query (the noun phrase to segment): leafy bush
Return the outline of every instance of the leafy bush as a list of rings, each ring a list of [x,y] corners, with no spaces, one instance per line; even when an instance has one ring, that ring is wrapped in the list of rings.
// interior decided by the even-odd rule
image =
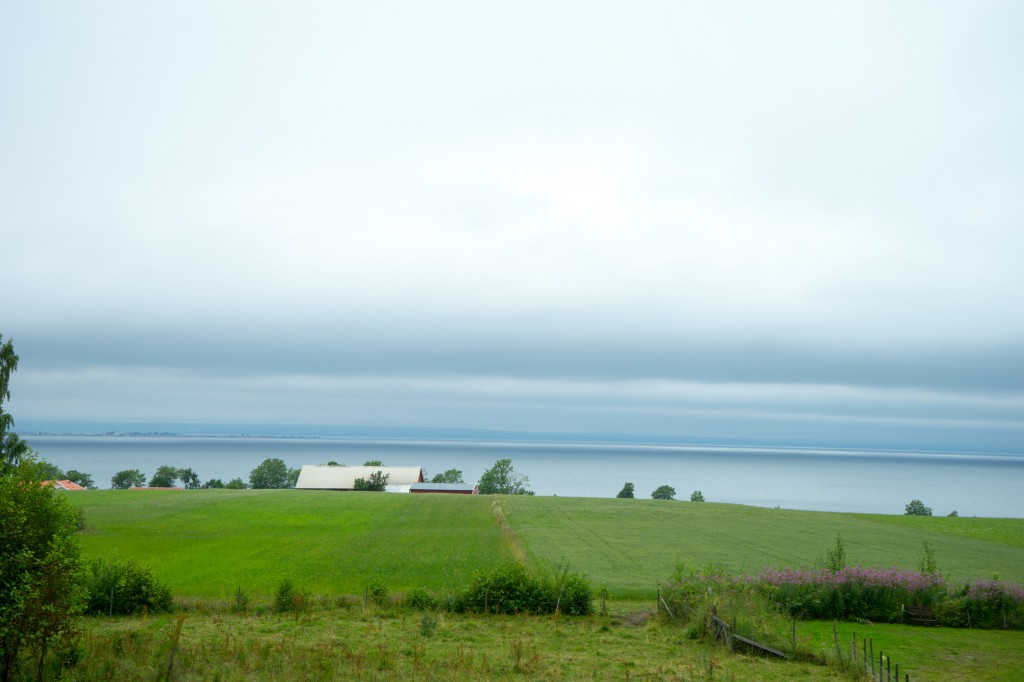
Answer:
[[[144,611],[172,611],[173,601],[170,589],[155,578],[150,569],[139,565],[130,560],[113,560],[97,559],[88,563],[84,572],[87,597],[86,612],[92,614],[132,614]]]
[[[559,611],[568,615],[589,615],[593,609],[593,590],[589,579],[578,573],[571,573],[563,569],[556,574],[549,590],[556,594],[556,607]]]
[[[563,568],[556,571],[538,576],[532,575],[522,564],[512,562],[501,565],[489,572],[476,571],[467,590],[455,599],[454,610],[465,610],[489,613],[553,613],[557,610],[572,615],[584,615],[592,612],[592,590],[589,579],[579,573],[571,573]]]
[[[970,627],[985,628],[1001,628],[1024,629],[1024,586],[1005,583],[998,580],[981,580],[967,583],[954,592],[954,599],[960,598],[964,612],[963,617],[967,620]]]
[[[389,592],[387,587],[383,580],[378,577],[374,577],[367,585],[367,594],[370,600],[378,607],[384,607],[388,601]]]
[[[404,604],[412,609],[423,610],[436,608],[438,604],[438,600],[427,589],[420,587],[409,590],[406,594],[404,600]]]

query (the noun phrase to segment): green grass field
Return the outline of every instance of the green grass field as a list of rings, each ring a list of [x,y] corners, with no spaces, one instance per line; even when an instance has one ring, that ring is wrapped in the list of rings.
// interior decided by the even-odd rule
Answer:
[[[457,585],[477,567],[490,567],[509,556],[488,500],[448,496],[349,494],[286,490],[249,491],[205,490],[201,491],[96,491],[70,498],[85,511],[87,528],[83,538],[84,555],[128,557],[148,566],[180,596],[227,598],[239,587],[253,595],[269,595],[284,577],[291,578],[301,589],[324,594],[360,594],[370,578],[379,577],[395,590],[420,585],[440,589]]]
[[[68,495],[85,513],[87,530],[82,543],[87,556],[121,556],[148,565],[181,596],[227,598],[239,587],[254,594],[270,594],[283,577],[290,577],[303,589],[326,594],[360,594],[370,577],[381,577],[394,592],[418,586],[442,590],[461,585],[475,568],[487,568],[519,554],[535,564],[567,565],[588,575],[596,586],[608,586],[614,598],[648,597],[680,560],[695,565],[717,565],[734,572],[816,563],[841,534],[851,564],[916,568],[923,555],[923,541],[932,543],[941,572],[953,581],[996,576],[1024,583],[1024,520],[886,516],[792,511],[707,503],[582,498],[356,494],[287,490],[248,491],[203,490],[199,491],[95,491]]]
[[[941,571],[952,580],[993,576],[1024,583],[1024,520],[916,518],[786,511],[720,504],[584,498],[384,495],[285,490],[261,491],[210,490],[171,492],[95,491],[68,495],[85,512],[84,554],[132,558],[152,568],[190,610],[181,616],[88,617],[74,679],[155,679],[166,671],[177,618],[184,617],[176,651],[174,675],[177,679],[261,680],[266,679],[628,679],[729,680],[856,679],[840,669],[806,660],[783,662],[734,655],[703,640],[690,640],[680,626],[645,619],[653,609],[655,587],[668,577],[677,561],[738,571],[816,563],[841,534],[851,563],[916,568],[923,555],[923,541],[933,544]],[[396,604],[380,612],[356,599],[371,578],[382,578],[394,595],[417,585],[442,591],[462,586],[475,568],[488,568],[511,558],[525,558],[530,564],[569,565],[612,591],[611,617],[508,617],[419,613]],[[871,638],[918,681],[1017,680],[1024,665],[1024,633],[840,624],[840,640],[846,647],[853,630]],[[275,587],[285,577],[318,596],[310,611],[297,616],[266,613]],[[833,659],[832,623],[800,622],[797,649],[804,656]],[[238,586],[252,597],[256,611],[239,615],[227,610]],[[423,625],[428,616],[437,620],[429,633]]]
[[[840,534],[851,565],[917,568],[924,554],[923,543],[927,540],[935,549],[940,571],[953,581],[997,575],[1011,581],[1024,583],[1024,520],[886,516],[795,511],[722,504],[631,500],[541,497],[535,498],[507,498],[501,502],[506,516],[531,558],[554,562],[566,559],[582,569],[599,585],[606,584],[616,594],[633,594],[635,590],[649,590],[668,575],[677,560],[698,566],[715,565],[734,573],[754,571],[769,567],[808,566],[821,559]]]

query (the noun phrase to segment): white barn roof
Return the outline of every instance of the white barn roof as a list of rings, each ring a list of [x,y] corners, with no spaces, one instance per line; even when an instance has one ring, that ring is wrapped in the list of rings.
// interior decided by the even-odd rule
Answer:
[[[388,475],[387,484],[389,491],[396,487],[404,487],[406,493],[410,485],[423,481],[422,467],[376,466],[303,465],[296,485],[298,489],[354,490],[356,478],[369,479],[371,475],[379,471]]]

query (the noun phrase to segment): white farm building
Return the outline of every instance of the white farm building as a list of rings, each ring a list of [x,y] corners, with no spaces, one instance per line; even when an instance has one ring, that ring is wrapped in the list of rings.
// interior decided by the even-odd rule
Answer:
[[[367,480],[379,470],[388,476],[386,488],[386,492],[409,492],[412,484],[423,483],[423,472],[422,467],[379,466],[303,465],[296,484],[296,489],[341,490],[354,490],[356,479],[362,478]]]

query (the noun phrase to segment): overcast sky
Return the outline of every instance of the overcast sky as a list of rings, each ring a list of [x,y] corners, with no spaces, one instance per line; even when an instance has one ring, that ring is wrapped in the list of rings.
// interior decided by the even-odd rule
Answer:
[[[0,11],[0,331],[22,357],[9,407],[16,419],[403,425],[765,438],[887,438],[906,446],[1024,450],[1024,84],[1024,5],[1018,2],[347,2],[203,2],[5,3]]]

